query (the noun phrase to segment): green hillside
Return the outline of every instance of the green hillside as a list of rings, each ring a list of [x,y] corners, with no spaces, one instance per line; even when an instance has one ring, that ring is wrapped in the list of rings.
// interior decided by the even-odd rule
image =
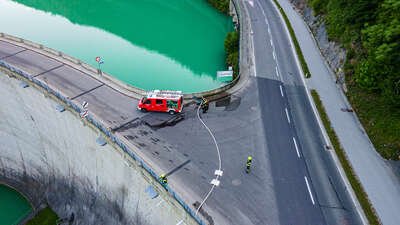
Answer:
[[[327,27],[329,38],[342,44],[347,51],[347,60],[345,65],[346,81],[349,88],[349,98],[375,146],[382,156],[389,159],[399,159],[400,155],[400,72],[399,68],[400,64],[400,0],[307,0],[316,13],[324,17]]]

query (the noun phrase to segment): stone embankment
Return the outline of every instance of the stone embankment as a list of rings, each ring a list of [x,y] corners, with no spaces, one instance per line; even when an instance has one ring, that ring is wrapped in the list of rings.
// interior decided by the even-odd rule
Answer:
[[[346,60],[346,52],[344,48],[342,48],[340,44],[329,40],[325,24],[321,16],[316,16],[311,8],[307,4],[306,0],[289,0],[295,8],[303,17],[303,19],[308,26],[313,35],[316,42],[329,67],[336,75],[338,83],[342,84],[344,90],[346,91],[344,76],[344,72],[343,68]]]

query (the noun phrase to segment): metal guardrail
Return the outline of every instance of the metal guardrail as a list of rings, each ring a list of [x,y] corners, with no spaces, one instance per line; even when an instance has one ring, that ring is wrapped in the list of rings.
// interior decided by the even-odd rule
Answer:
[[[96,120],[93,116],[89,114],[86,118],[88,121],[104,133],[110,140],[116,144],[127,154],[133,159],[157,181],[159,180],[157,174],[138,156],[129,148],[117,137],[100,122]],[[21,70],[10,65],[4,61],[0,60],[0,66],[4,67],[11,71],[20,75],[25,78],[44,89],[49,93],[55,96],[78,113],[80,113],[84,110],[77,105],[57,91],[51,88],[45,83],[37,79]],[[201,225],[206,225],[202,219],[195,215],[195,213],[182,199],[173,189],[166,185],[165,188],[173,197],[186,211],[195,221]]]

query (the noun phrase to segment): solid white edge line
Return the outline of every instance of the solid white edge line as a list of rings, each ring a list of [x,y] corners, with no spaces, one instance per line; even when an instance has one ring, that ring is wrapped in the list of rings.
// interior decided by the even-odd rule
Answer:
[[[295,147],[298,158],[300,158],[300,155],[296,140],[295,139],[293,136],[293,140]]]
[[[305,177],[305,180],[308,190],[311,200],[314,206],[315,204],[314,199],[311,191],[307,177],[305,175],[304,179]]]
[[[276,59],[276,55],[274,50],[273,52],[273,57],[275,61]]]
[[[273,42],[271,38],[270,41],[271,46],[273,46]]]
[[[300,76],[306,90],[307,96],[313,110],[313,112],[316,118],[326,144],[331,145],[330,139],[328,137],[325,128],[323,126],[314,102],[312,98],[305,80],[304,74],[300,65],[300,63],[289,31],[286,25],[285,21],[278,8],[275,2],[273,5],[280,18],[288,37],[289,37],[289,41],[291,46],[292,52],[294,56],[298,70],[301,74]],[[334,151],[330,151],[330,153],[337,165],[338,170],[342,179],[346,185],[353,203],[356,207],[356,210],[361,219],[363,224],[367,225],[368,223],[367,219],[358,200],[355,195],[355,193],[350,184],[347,177],[344,173],[343,168],[338,159]]]
[[[281,96],[284,97],[282,86],[281,84],[280,87]]]
[[[290,120],[289,114],[287,108],[285,108],[285,110],[288,122],[288,123],[292,122]]]
[[[276,72],[276,76],[279,77],[280,77],[278,67],[276,66],[275,68]]]

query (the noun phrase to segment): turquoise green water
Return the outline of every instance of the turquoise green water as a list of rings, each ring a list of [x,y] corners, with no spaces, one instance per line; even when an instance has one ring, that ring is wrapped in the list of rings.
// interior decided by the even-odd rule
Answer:
[[[27,200],[24,197],[14,190],[4,185],[0,185],[0,225],[11,225],[18,224],[22,218],[31,212],[31,207]]]
[[[160,89],[181,90],[185,92],[197,92],[215,88],[221,85],[216,79],[216,70],[226,70],[224,49],[223,44],[226,34],[234,28],[230,19],[213,8],[204,0],[95,0],[26,0],[8,1],[0,0],[0,31],[34,41],[64,52],[97,67],[95,56],[101,56],[105,62],[100,66],[103,70],[120,80],[124,82],[147,90]]]

